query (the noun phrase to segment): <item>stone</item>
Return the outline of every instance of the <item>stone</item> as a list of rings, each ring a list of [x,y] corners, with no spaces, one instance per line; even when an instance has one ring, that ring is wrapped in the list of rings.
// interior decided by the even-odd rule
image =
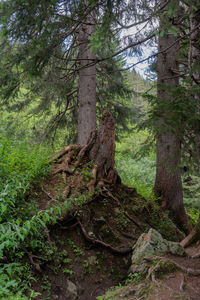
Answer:
[[[162,255],[166,253],[170,253],[176,255],[182,256],[186,254],[184,249],[179,243],[175,242],[168,241],[162,237],[162,236],[159,232],[152,228],[151,228],[147,234],[143,233],[139,238],[137,242],[134,246],[133,248],[132,261],[132,265],[130,269],[131,272],[144,272],[145,269],[146,271],[146,262],[144,261],[144,257]]]
[[[67,298],[65,299],[76,300],[78,299],[78,291],[77,287],[72,281],[68,280],[67,281]]]
[[[97,260],[97,256],[93,255],[95,256],[91,256],[87,258],[89,259],[87,260],[89,265],[94,265],[96,260]]]
[[[119,215],[121,212],[119,208],[117,207],[115,207],[114,210],[115,215]]]

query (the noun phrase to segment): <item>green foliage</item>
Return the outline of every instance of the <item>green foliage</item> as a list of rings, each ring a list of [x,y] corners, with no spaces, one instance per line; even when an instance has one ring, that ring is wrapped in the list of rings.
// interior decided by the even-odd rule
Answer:
[[[48,170],[48,151],[44,147],[40,146],[33,146],[27,143],[26,141],[22,142],[15,139],[9,139],[5,132],[1,132],[0,141],[0,212],[0,223],[11,221],[14,217],[16,219],[18,224],[20,224],[20,220],[26,218],[27,209],[25,210],[26,203],[25,199],[25,195],[29,188],[31,183],[37,178],[37,180],[47,174]]]
[[[191,219],[193,224],[196,225],[198,221],[200,213],[198,209],[192,208],[186,208],[186,210]]]
[[[133,273],[129,273],[128,276],[128,277],[125,282],[125,285],[127,285],[134,282],[137,284],[138,284],[144,279],[142,275],[140,273],[136,273],[137,272]]]
[[[146,157],[142,158],[144,159],[138,160],[134,159],[127,155],[117,155],[116,160],[116,166],[120,176],[121,176],[122,180],[122,182],[130,186],[135,187],[138,193],[147,199],[148,198],[152,196],[152,192],[155,176],[155,161],[150,158]]]
[[[20,300],[24,300],[28,298],[23,295],[23,291],[29,290],[30,299],[32,299],[38,296],[39,294],[30,289],[30,288],[27,284],[31,284],[31,281],[35,281],[35,279],[32,275],[32,272],[29,265],[28,264],[24,265],[23,265],[19,263],[8,263],[4,264],[0,264],[0,299],[4,299],[13,300],[17,299]]]
[[[189,181],[186,177],[186,179],[183,183],[184,201],[185,205],[190,208],[193,208],[200,209],[200,175],[197,173],[193,173],[195,174],[189,175]]]

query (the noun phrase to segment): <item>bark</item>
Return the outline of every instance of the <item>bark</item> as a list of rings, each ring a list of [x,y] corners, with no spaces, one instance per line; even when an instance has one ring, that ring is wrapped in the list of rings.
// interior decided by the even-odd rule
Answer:
[[[193,84],[194,87],[200,85],[200,75],[199,68],[196,67],[199,66],[200,58],[200,46],[198,42],[199,39],[200,41],[200,33],[199,29],[193,30],[199,25],[200,21],[200,4],[198,4],[198,9],[194,14],[193,18],[190,21],[190,28],[192,32],[191,37],[190,49],[189,58],[189,67],[191,67],[192,68]],[[197,168],[200,173],[200,124],[198,129],[197,127],[196,140],[197,156],[198,160],[197,163]],[[197,102],[197,112],[200,116],[200,97],[199,92],[197,92],[194,97]]]
[[[121,180],[117,172],[114,167],[115,165],[114,157],[115,153],[115,122],[110,113],[105,110],[100,121],[100,126],[98,131],[96,130],[92,131],[89,138],[87,143],[85,146],[75,145],[70,146],[65,148],[53,156],[50,161],[51,162],[56,161],[53,172],[54,174],[61,173],[68,176],[74,174],[75,170],[82,166],[87,162],[92,162],[92,166],[93,166],[91,171],[92,177],[91,181],[86,186],[91,193],[97,184],[100,188],[107,184],[115,185],[117,183],[121,183]],[[65,192],[69,194],[71,187],[68,185]],[[74,156],[76,158],[74,161]],[[80,182],[77,183],[80,185]]]
[[[109,112],[105,110],[102,116],[99,129],[96,133],[96,135],[91,149],[89,155],[90,160],[94,161],[98,171],[97,178],[115,182],[116,178],[115,177],[116,172],[114,168],[115,164],[114,158],[115,152],[115,132],[116,128],[114,120]]]
[[[79,52],[80,65],[79,78],[78,88],[79,90],[78,95],[79,101],[78,124],[78,144],[82,145],[86,145],[90,132],[96,129],[96,65],[86,66],[95,60],[95,55],[90,51],[89,44],[89,37],[94,33],[95,29],[95,25],[83,25],[79,34],[79,43],[80,41]],[[94,24],[95,19],[94,16],[94,12],[91,12],[87,19],[88,23]]]
[[[165,119],[169,117],[164,110],[163,111],[157,124],[158,127],[157,132],[157,162],[156,177],[154,189],[155,194],[161,198],[161,204],[164,209],[168,209],[172,218],[173,218],[179,227],[183,229],[187,222],[187,217],[185,212],[183,203],[182,186],[180,165],[181,151],[181,141],[180,141],[178,128],[173,128],[173,130],[167,127]],[[166,34],[163,36],[159,35],[159,52],[161,52],[158,56],[157,68],[158,78],[158,89],[157,94],[159,103],[162,104],[162,103],[166,104],[174,100],[170,94],[170,89],[177,87],[179,83],[176,72],[178,69],[177,56],[179,45],[176,41],[177,37],[171,34]],[[161,17],[160,24],[160,31],[166,23],[167,14],[165,17]],[[166,47],[173,44],[173,46],[166,51],[168,52],[162,52]],[[164,4],[165,0],[161,0],[161,5]]]
[[[79,165],[82,160],[83,160],[84,156],[88,156],[90,161],[93,161],[94,165],[92,172],[93,178],[88,186],[90,191],[94,189],[95,184],[103,185],[105,183],[116,184],[117,181],[121,182],[120,178],[117,173],[114,167],[115,165],[114,159],[115,151],[115,122],[110,113],[106,109],[103,113],[100,123],[99,131],[92,131],[89,138],[86,146],[82,148],[79,154],[76,165]]]

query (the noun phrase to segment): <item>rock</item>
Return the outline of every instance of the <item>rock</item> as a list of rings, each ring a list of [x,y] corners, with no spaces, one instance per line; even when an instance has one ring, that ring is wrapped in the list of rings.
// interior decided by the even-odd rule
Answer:
[[[134,249],[132,256],[132,265],[130,269],[131,272],[139,272],[143,273],[147,270],[147,265],[145,261],[144,262],[144,257],[160,255],[170,252],[172,254],[181,256],[185,255],[185,251],[184,249],[179,243],[175,242],[167,241],[168,240],[162,238],[161,234],[154,229],[151,228],[147,234],[142,234],[139,238],[133,249]]]
[[[67,295],[66,299],[75,300],[79,299],[78,298],[78,291],[77,287],[72,281],[68,280],[67,281]]]
[[[114,210],[115,215],[119,215],[121,212],[119,208],[117,207],[115,207]]]
[[[97,260],[97,256],[93,255],[95,256],[91,256],[87,258],[89,259],[87,260],[89,265],[94,265],[95,261]]]

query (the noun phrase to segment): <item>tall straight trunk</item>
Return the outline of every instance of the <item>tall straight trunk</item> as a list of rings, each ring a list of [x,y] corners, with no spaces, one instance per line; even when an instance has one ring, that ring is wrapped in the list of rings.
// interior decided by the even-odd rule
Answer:
[[[155,194],[161,198],[161,204],[163,208],[170,211],[170,215],[179,226],[183,229],[187,221],[187,217],[184,208],[183,202],[182,185],[180,165],[181,153],[181,143],[178,128],[168,129],[165,123],[166,118],[169,117],[165,111],[163,111],[157,124],[158,127],[157,132],[157,162],[156,177],[154,189]],[[180,83],[175,70],[178,70],[177,56],[179,45],[176,41],[178,39],[172,34],[159,35],[159,52],[161,52],[158,56],[157,69],[158,82],[157,93],[159,104],[166,104],[174,101],[173,97],[170,94],[170,90],[178,86]],[[163,29],[164,23],[165,25],[167,16],[160,18],[160,31]],[[162,52],[164,50],[171,45],[174,45],[166,51]],[[167,1],[161,0],[161,6]]]
[[[199,88],[195,94],[194,96],[196,101],[197,101],[197,112],[200,116],[200,73],[199,69],[200,61],[200,45],[198,42],[200,39],[200,32],[198,26],[200,23],[200,3],[198,3],[198,7],[196,2],[196,4],[197,8],[198,8],[193,17],[190,21],[191,37],[190,53],[189,58],[189,65],[192,69],[193,83],[193,87],[197,87]],[[197,168],[200,173],[200,124],[198,129],[197,127],[196,141],[197,155],[198,160],[197,163]]]
[[[79,40],[80,44],[79,49],[80,69],[79,73],[78,94],[79,101],[78,124],[78,144],[82,145],[86,145],[91,131],[96,129],[96,65],[87,66],[90,64],[94,63],[95,58],[95,54],[90,51],[89,44],[89,37],[94,33],[95,29],[95,25],[87,25],[83,24],[81,30],[79,34]],[[87,23],[94,24],[95,20],[94,16],[94,12],[91,12],[87,19]]]

